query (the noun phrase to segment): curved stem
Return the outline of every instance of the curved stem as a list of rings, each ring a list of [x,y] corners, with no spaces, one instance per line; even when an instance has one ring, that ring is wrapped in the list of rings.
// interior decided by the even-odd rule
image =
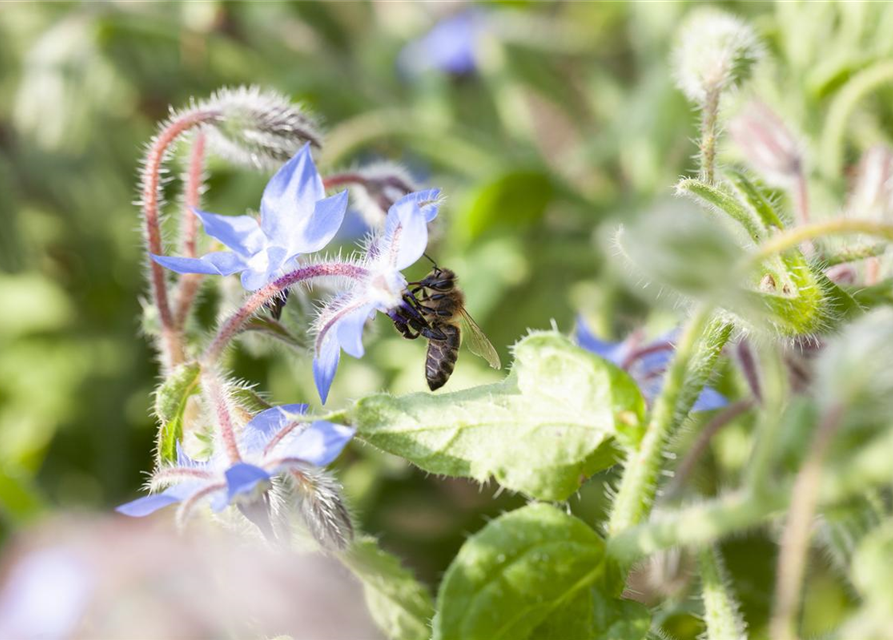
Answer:
[[[359,279],[368,275],[368,271],[362,267],[345,263],[319,263],[298,268],[258,290],[248,298],[246,302],[223,323],[202,357],[202,363],[207,366],[215,363],[231,340],[241,331],[247,321],[267,302],[295,284],[322,277],[345,277]]]
[[[838,265],[874,258],[883,254],[888,250],[888,243],[878,243],[876,244],[844,249],[835,253],[823,255],[820,263],[826,268]]]
[[[365,186],[368,182],[361,174],[354,172],[345,172],[343,173],[332,174],[323,177],[323,184],[325,189],[331,189],[340,186],[355,184],[357,184]]]
[[[821,152],[818,157],[822,160],[821,164],[826,176],[832,179],[840,179],[844,153],[844,140],[847,126],[855,107],[861,99],[882,85],[893,82],[893,61],[882,60],[856,74],[845,84],[835,97],[827,113],[825,129],[822,141]]]
[[[836,218],[800,226],[775,236],[762,244],[757,252],[749,256],[748,265],[756,265],[774,255],[796,247],[803,241],[828,235],[853,235],[858,234],[871,235],[893,241],[893,225],[861,219],[849,218]]]
[[[197,111],[187,113],[175,119],[164,127],[153,141],[146,156],[141,178],[141,199],[148,253],[163,255],[159,216],[160,189],[161,183],[161,168],[171,146],[178,137],[196,125],[216,118],[217,113],[209,111]],[[170,368],[183,361],[184,357],[182,341],[176,328],[169,302],[164,269],[158,264],[150,260],[149,262],[152,297],[158,311],[161,323],[162,341],[162,360],[165,367]]]
[[[197,257],[197,240],[198,220],[193,211],[200,207],[204,174],[205,144],[205,133],[199,129],[195,135],[192,146],[186,180],[182,218],[182,254],[187,257]],[[175,308],[174,321],[178,330],[182,330],[203,278],[202,274],[184,274],[180,280]]]

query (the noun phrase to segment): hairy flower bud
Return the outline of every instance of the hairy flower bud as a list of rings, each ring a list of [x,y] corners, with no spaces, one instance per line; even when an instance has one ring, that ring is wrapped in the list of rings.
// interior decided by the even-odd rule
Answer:
[[[731,122],[729,128],[731,136],[749,164],[769,183],[783,187],[789,186],[801,173],[803,164],[801,145],[781,119],[766,105],[757,101],[751,101]]]
[[[749,76],[753,65],[761,56],[761,46],[751,27],[733,15],[714,9],[700,9],[691,13],[679,32],[678,42],[674,54],[674,72],[678,86],[691,101],[701,104],[709,95],[737,85]]]
[[[849,199],[847,210],[851,215],[864,218],[875,218],[882,219],[889,218],[893,212],[893,149],[883,145],[876,145],[864,153],[859,163],[854,186]]]
[[[391,206],[402,197],[419,189],[413,178],[405,168],[395,163],[381,162],[360,167],[354,170],[325,177],[324,182],[327,188],[343,185],[348,187],[353,197],[353,205],[370,227],[377,228],[382,224]]]
[[[341,487],[333,477],[321,470],[308,467],[293,471],[291,476],[296,493],[299,499],[299,508],[306,527],[315,540],[326,550],[345,550],[353,538],[354,532],[350,515],[341,496]]]
[[[298,106],[293,104],[284,95],[254,87],[223,88],[199,105],[203,109],[220,114],[208,128],[208,144],[214,152],[234,163],[262,168],[275,168],[293,156],[300,147],[307,142],[316,147],[321,146],[321,135],[314,120]]]

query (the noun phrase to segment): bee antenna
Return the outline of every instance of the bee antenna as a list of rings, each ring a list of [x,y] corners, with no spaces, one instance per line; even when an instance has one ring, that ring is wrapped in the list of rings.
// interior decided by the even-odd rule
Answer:
[[[435,269],[439,269],[439,268],[435,260],[430,257],[427,253],[423,253],[423,257],[430,261]]]

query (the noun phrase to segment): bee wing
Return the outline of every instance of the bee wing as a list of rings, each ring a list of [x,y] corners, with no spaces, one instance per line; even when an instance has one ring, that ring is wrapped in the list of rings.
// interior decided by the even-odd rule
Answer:
[[[460,308],[460,314],[467,341],[467,346],[472,353],[485,359],[493,369],[501,369],[501,363],[497,352],[492,344],[477,324],[464,308]]]

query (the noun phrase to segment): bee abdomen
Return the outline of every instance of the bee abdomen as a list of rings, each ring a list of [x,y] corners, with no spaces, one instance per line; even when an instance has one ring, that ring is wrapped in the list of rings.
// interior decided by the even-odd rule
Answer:
[[[446,383],[453,372],[458,355],[460,344],[460,332],[458,328],[452,325],[441,324],[436,327],[446,335],[446,340],[429,340],[426,361],[426,378],[429,388],[433,391],[438,389]]]

